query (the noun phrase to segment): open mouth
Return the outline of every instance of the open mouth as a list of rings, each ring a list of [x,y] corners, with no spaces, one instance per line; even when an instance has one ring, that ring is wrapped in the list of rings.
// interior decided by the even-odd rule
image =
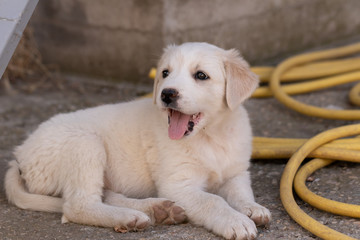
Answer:
[[[202,116],[202,113],[197,113],[190,115],[189,115],[170,108],[168,110],[168,121],[169,125],[168,132],[169,138],[174,140],[178,140],[185,136],[190,134],[193,130],[194,128],[199,122]]]

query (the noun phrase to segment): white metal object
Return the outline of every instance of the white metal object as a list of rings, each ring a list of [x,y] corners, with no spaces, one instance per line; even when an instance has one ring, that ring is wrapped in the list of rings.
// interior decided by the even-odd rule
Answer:
[[[0,0],[0,79],[3,74],[18,44],[24,30],[39,0]]]

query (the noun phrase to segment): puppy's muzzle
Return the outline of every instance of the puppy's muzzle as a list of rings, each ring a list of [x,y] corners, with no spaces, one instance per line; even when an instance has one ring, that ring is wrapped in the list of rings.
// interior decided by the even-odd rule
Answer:
[[[166,88],[162,90],[161,95],[161,99],[164,104],[165,102],[165,106],[171,106],[175,107],[176,103],[176,102],[179,98],[179,93],[176,89],[170,88]]]

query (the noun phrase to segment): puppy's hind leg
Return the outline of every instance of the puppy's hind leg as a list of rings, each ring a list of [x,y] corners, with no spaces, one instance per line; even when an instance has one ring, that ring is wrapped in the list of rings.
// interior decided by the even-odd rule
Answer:
[[[66,168],[67,172],[63,180],[66,182],[63,193],[64,202],[63,209],[63,219],[76,223],[106,227],[114,227],[117,231],[121,232],[141,230],[149,226],[151,222],[149,217],[145,213],[132,209],[107,205],[102,202],[104,172],[106,161],[106,152],[102,143],[96,136],[87,137],[73,142],[71,154],[67,157],[71,158],[67,165],[72,167]]]
[[[107,189],[104,193],[104,202],[111,205],[116,206],[129,208],[138,210],[147,214],[150,218],[152,224],[167,224],[165,225],[177,224],[185,222],[187,218],[185,214],[185,211],[182,207],[178,206],[173,202],[167,199],[163,198],[155,198],[137,199],[127,198],[126,196],[114,192]]]

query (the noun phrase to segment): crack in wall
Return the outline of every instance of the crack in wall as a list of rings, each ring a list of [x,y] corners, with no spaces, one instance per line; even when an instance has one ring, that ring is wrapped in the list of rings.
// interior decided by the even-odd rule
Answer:
[[[19,20],[19,17],[15,18],[12,18],[0,17],[0,21],[3,21],[16,22]]]

